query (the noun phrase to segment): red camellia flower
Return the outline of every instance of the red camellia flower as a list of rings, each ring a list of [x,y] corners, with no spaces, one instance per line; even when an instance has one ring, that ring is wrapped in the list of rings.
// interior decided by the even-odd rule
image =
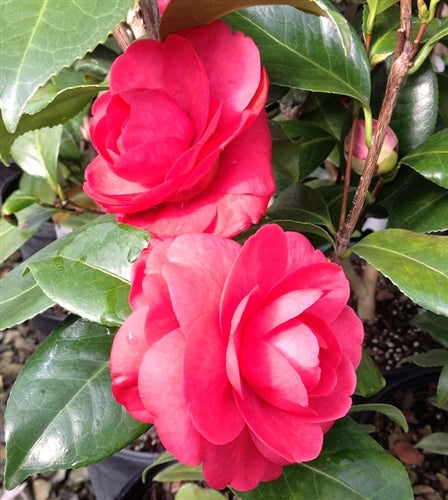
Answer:
[[[138,420],[154,423],[164,446],[182,462],[189,465],[202,464],[205,478],[211,486],[220,489],[229,484],[239,490],[252,490],[259,482],[276,479],[286,464],[312,460],[320,454],[324,434],[334,422],[348,412],[355,387],[355,370],[360,361],[364,327],[348,305],[349,285],[340,267],[330,262],[299,233],[284,232],[277,224],[263,227],[242,246],[232,240],[208,234],[186,234],[160,242],[144,250],[134,266],[130,299],[133,312],[116,334],[111,353],[112,390],[115,397]]]
[[[231,237],[259,220],[265,212],[274,184],[270,160],[271,140],[264,108],[268,89],[267,72],[261,67],[259,52],[253,41],[240,32],[232,33],[230,27],[220,20],[209,25],[184,31],[168,36],[165,41],[140,40],[132,44],[111,66],[110,89],[96,100],[92,109],[91,130],[92,142],[99,154],[86,169],[84,190],[107,212],[116,214],[117,220],[148,230],[161,239],[187,232],[209,232]]]

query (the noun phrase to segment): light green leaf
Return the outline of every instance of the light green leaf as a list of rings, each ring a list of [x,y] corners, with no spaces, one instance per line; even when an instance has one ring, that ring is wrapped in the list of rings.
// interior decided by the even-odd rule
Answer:
[[[57,74],[63,67],[70,66],[75,59],[83,57],[86,52],[94,49],[97,44],[104,41],[120,21],[126,18],[127,11],[133,6],[135,0],[63,0],[28,0],[25,8],[18,8],[17,0],[3,0],[0,6],[1,31],[0,38],[0,72],[2,76],[0,84],[0,105],[5,126],[10,133],[14,132],[27,102],[39,87],[48,81],[51,76]],[[57,43],[57,51],[50,43]]]
[[[437,432],[429,435],[420,440],[415,446],[431,452],[446,455],[448,455],[448,433],[441,432]]]
[[[44,127],[51,127],[64,122],[76,115],[79,111],[86,107],[99,92],[108,88],[103,85],[86,85],[58,90],[52,85],[47,88],[47,93],[43,108],[36,111],[32,114],[28,114],[29,109],[32,99],[28,104],[19,120],[17,127],[14,133],[9,133],[6,129],[0,115],[0,157],[5,164],[9,162],[10,149],[15,139],[20,136],[29,131]]]
[[[111,226],[117,225],[115,218],[111,215],[106,215],[91,222],[55,241],[30,257],[27,261],[18,266],[0,280],[0,330],[11,327],[17,324],[22,323],[54,305],[55,302],[47,296],[37,284],[31,273],[27,269],[28,264],[54,257],[58,254],[59,250],[67,246],[79,235],[85,231],[94,229],[100,233],[104,230],[107,232],[111,230]]]
[[[103,459],[127,445],[145,431],[149,426],[136,421],[113,398],[110,387],[109,358],[114,331],[104,326],[70,318],[49,336],[27,363],[12,388],[5,413],[5,429],[7,452],[5,475],[5,486],[10,490],[34,472],[79,467]]]
[[[370,94],[370,74],[365,51],[356,34],[338,12],[331,12],[331,18],[311,15],[288,6],[267,6],[265,7],[255,7],[230,14],[224,19],[235,29],[240,30],[252,37],[260,50],[262,61],[266,68],[271,82],[281,85],[319,92],[336,93],[353,97],[368,107]]]
[[[207,488],[203,488],[194,484],[190,483],[182,486],[178,491],[175,496],[175,500],[224,500],[227,498],[222,494],[219,491]]]
[[[398,424],[402,428],[404,432],[408,432],[409,428],[405,417],[401,410],[393,405],[381,403],[368,403],[364,404],[357,404],[352,406],[349,413],[363,412],[368,411],[380,413],[386,416]]]
[[[9,224],[5,219],[0,219],[0,245],[1,255],[0,262],[4,261],[8,257],[19,248],[36,233],[39,228],[51,215],[55,213],[54,209],[42,207],[34,204],[16,213],[18,220],[18,225]]]
[[[153,480],[161,482],[188,481],[204,481],[204,477],[202,473],[202,466],[187,466],[177,462],[171,465],[170,465],[163,469],[154,476]]]
[[[426,141],[410,153],[400,160],[400,162],[410,166],[425,178],[448,190],[448,127],[431,136],[427,141]]]
[[[316,460],[283,468],[283,475],[277,480],[260,484],[257,488],[249,492],[238,492],[238,496],[245,500],[260,500],[264,499],[295,500],[326,499],[337,500],[383,500],[390,497],[396,500],[413,500],[413,495],[407,474],[401,463],[388,454],[372,438],[367,435],[350,419],[346,418],[336,422],[332,428],[325,436],[323,450]]]
[[[34,278],[46,295],[69,311],[87,319],[108,325],[120,325],[131,312],[128,302],[130,285],[131,265],[137,258],[140,252],[148,244],[149,234],[139,229],[112,221],[99,225],[94,224],[86,228],[58,250],[55,255],[42,260],[31,262],[29,266]]]
[[[443,346],[448,348],[448,321],[447,317],[435,314],[431,312],[427,311],[424,313],[418,315],[411,320],[411,323],[415,325],[421,329],[426,331],[432,336],[435,341],[439,342]]]
[[[44,178],[54,192],[58,193],[58,156],[62,132],[62,124],[52,128],[44,128],[28,132],[16,139],[11,149],[11,153],[17,164],[26,172],[30,175]]]
[[[448,237],[421,234],[399,229],[388,229],[370,234],[352,247],[353,251],[371,264],[398,286],[401,291],[421,306],[438,314],[448,315]]]

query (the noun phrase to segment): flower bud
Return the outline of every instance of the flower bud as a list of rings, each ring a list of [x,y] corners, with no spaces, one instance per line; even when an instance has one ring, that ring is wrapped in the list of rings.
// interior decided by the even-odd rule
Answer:
[[[398,149],[398,140],[393,130],[389,127],[387,131],[383,145],[378,159],[376,175],[383,175],[393,170],[397,163],[398,157],[397,153]],[[352,170],[358,174],[362,175],[368,152],[368,148],[365,141],[365,124],[364,120],[359,120],[357,124],[355,132],[353,153],[352,162]],[[345,144],[345,158],[348,159],[349,141],[349,136],[346,137]],[[377,125],[377,121],[373,119],[373,133],[376,129]]]

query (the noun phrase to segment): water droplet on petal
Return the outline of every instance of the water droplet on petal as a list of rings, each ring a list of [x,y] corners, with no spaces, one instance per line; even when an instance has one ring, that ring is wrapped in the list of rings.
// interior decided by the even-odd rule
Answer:
[[[129,343],[131,344],[135,344],[137,340],[131,330],[130,332],[129,330],[127,338]]]

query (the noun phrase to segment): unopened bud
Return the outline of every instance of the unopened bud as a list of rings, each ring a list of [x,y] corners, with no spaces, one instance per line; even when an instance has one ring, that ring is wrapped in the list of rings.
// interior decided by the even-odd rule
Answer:
[[[393,170],[397,164],[398,156],[398,140],[393,130],[389,127],[387,131],[383,145],[378,159],[376,175],[383,175]],[[368,152],[368,148],[365,142],[365,124],[364,120],[358,120],[354,135],[354,144],[352,160],[352,170],[361,176],[364,168]],[[345,157],[348,158],[349,140],[349,135],[345,141]],[[373,120],[372,124],[373,132],[375,132],[377,125],[377,121]]]

